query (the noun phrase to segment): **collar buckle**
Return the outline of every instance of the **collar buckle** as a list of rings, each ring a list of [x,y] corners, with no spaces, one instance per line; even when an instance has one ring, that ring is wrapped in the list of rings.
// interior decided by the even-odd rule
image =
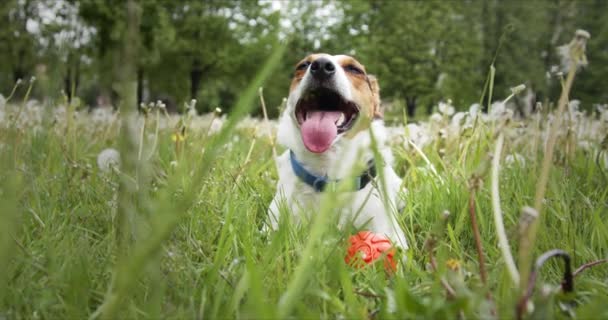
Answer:
[[[320,192],[324,191],[325,188],[327,184],[327,178],[325,177],[318,177],[313,181],[312,186],[316,191]]]
[[[334,181],[330,181],[327,175],[321,176],[317,176],[311,173],[302,166],[303,165],[296,160],[294,152],[290,150],[290,160],[292,169],[297,177],[303,182],[310,186],[317,192],[323,192],[329,182],[339,182],[339,180]],[[366,187],[368,183],[374,179],[376,175],[376,169],[373,160],[370,160],[367,170],[363,172],[363,174],[355,178],[355,190],[360,190]]]

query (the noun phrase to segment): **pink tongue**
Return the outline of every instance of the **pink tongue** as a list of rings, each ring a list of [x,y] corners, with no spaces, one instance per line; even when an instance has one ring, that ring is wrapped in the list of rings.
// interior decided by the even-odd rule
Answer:
[[[337,111],[312,111],[307,114],[306,119],[301,126],[301,133],[304,144],[309,151],[316,153],[322,153],[329,149],[337,134],[337,127],[335,123],[340,117],[342,113]]]

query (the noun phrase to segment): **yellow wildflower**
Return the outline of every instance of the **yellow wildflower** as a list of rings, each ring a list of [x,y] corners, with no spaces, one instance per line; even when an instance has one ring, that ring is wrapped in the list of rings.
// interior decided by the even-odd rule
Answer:
[[[460,269],[460,261],[456,259],[449,259],[446,261],[446,265],[450,270],[457,271]]]
[[[181,142],[185,140],[186,138],[186,134],[181,132],[174,132],[171,137],[172,141],[177,142]]]

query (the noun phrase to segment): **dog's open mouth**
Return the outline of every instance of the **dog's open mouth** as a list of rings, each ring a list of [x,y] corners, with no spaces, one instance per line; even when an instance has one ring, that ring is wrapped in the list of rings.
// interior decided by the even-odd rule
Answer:
[[[305,93],[296,104],[295,116],[300,126],[301,133],[304,144],[309,151],[316,153],[321,153],[329,149],[333,141],[337,135],[350,129],[354,124],[359,112],[358,106],[353,102],[346,99],[338,93],[330,89],[324,88],[318,88]]]

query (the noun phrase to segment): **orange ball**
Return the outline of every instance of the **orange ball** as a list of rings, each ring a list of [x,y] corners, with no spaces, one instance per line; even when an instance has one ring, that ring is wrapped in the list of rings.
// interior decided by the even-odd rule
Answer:
[[[384,265],[386,270],[396,271],[396,261],[394,257],[396,250],[392,245],[390,240],[383,235],[375,234],[369,231],[363,231],[349,237],[350,246],[345,257],[345,262],[354,266],[360,268],[375,261],[379,258],[385,256]],[[360,259],[355,259],[359,251]],[[360,263],[361,259],[365,264]]]

